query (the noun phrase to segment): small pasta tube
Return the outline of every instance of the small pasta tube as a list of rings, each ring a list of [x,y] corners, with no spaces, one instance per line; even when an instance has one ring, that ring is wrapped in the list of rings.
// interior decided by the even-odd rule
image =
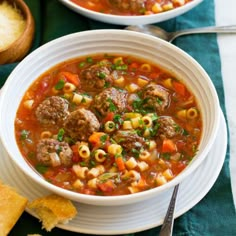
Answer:
[[[66,93],[71,93],[76,90],[76,86],[74,84],[67,82],[64,84],[63,91]]]
[[[74,94],[72,100],[72,102],[78,105],[79,104],[80,104],[83,98],[83,96],[79,94],[75,93]]]
[[[34,100],[32,99],[28,99],[30,100],[25,100],[23,104],[23,105],[26,109],[31,110],[33,106],[34,102]]]
[[[83,97],[81,101],[82,104],[88,106],[91,104],[92,100],[92,98],[87,96],[81,96]]]
[[[106,156],[107,154],[104,150],[100,149],[96,149],[98,150],[95,150],[94,156],[96,161],[101,163],[105,161],[106,160]]]
[[[115,155],[120,154],[122,153],[122,149],[121,145],[116,144],[112,144],[108,146],[108,150],[107,150],[109,154]]]
[[[194,119],[198,117],[198,112],[196,108],[189,108],[186,113],[187,120],[188,119]]]
[[[129,186],[128,189],[131,194],[136,193],[140,191],[138,187],[134,186]]]
[[[154,140],[149,140],[151,141],[148,141],[147,145],[148,147],[149,152],[150,151],[154,150],[157,146],[156,142]]]
[[[139,159],[142,160],[146,160],[150,158],[150,152],[146,150],[142,150],[139,154]]]
[[[179,110],[176,114],[177,118],[179,118],[181,120],[186,120],[187,114],[187,110],[185,109],[181,109],[183,110]]]
[[[127,85],[126,88],[128,91],[128,92],[133,93],[137,91],[140,87],[136,84],[135,83],[131,83]]]
[[[174,8],[173,3],[166,3],[168,4],[164,4],[162,7],[164,11],[166,11],[170,10]]]
[[[97,178],[92,178],[94,179],[90,179],[87,183],[88,187],[95,189],[97,188]]]
[[[171,170],[172,169],[167,169],[162,173],[164,177],[168,180],[174,179],[173,178],[174,176]]]
[[[104,128],[107,133],[111,133],[112,132],[116,129],[115,124],[113,121],[107,121],[104,126]]]
[[[132,124],[130,120],[127,120],[123,122],[123,127],[122,125],[123,129],[128,130],[134,129],[133,128]]]
[[[147,80],[142,78],[138,78],[137,81],[137,85],[141,87],[147,86],[146,85],[150,82]]]
[[[133,169],[137,166],[137,162],[134,157],[130,157],[132,158],[128,158],[130,159],[126,161],[125,164],[128,169]]]
[[[132,128],[137,129],[135,128],[141,127],[143,122],[142,123],[142,118],[138,117],[134,117],[136,118],[133,118],[129,121],[131,121]]]
[[[91,169],[88,171],[88,172],[87,176],[91,178],[95,178],[95,177],[99,176],[100,172],[101,171],[97,168],[95,167]]]
[[[151,116],[145,115],[147,116],[143,116],[142,119],[144,126],[149,128],[152,127],[153,122]]]
[[[129,172],[128,170],[128,176],[135,181],[139,181],[141,177],[140,173],[139,172],[134,170],[130,170]]]
[[[116,64],[117,64],[119,65],[124,64],[123,57],[117,57],[113,59],[113,63]]]
[[[160,186],[164,184],[168,182],[167,181],[165,177],[161,174],[158,174],[157,178],[156,176],[156,183],[159,187]]]
[[[86,159],[88,159],[90,156],[90,151],[88,146],[86,145],[79,145],[78,150],[78,152],[81,158]]]
[[[78,179],[74,181],[73,186],[73,187],[77,189],[82,189],[80,188],[84,187],[84,183],[79,179]]]
[[[146,138],[151,136],[151,132],[149,128],[145,128],[143,134],[144,137]]]
[[[172,82],[172,78],[168,78],[164,80],[163,83],[165,86],[165,87],[169,88],[169,89],[173,87]]]
[[[151,68],[152,69],[150,64],[146,63],[145,63],[140,66],[140,70],[144,72],[151,72]]]
[[[73,165],[72,168],[75,174],[81,179],[85,179],[87,175],[88,169],[87,167],[82,167],[79,165]]]
[[[138,162],[137,167],[138,165],[139,170],[142,172],[148,169],[149,167],[149,165],[144,161],[140,161],[142,162]]]
[[[40,134],[40,138],[43,139],[51,138],[52,137],[52,133],[49,131],[44,131]]]
[[[118,77],[120,78],[114,80],[114,83],[118,86],[124,86],[125,80],[123,76]]]
[[[163,10],[160,4],[159,3],[155,3],[152,7],[151,9],[153,13],[159,13],[163,11]]]

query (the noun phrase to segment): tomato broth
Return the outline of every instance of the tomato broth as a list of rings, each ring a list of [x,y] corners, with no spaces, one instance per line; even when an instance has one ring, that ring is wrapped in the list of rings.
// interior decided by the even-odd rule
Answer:
[[[154,64],[135,57],[121,55],[99,54],[79,58],[67,61],[57,65],[40,76],[27,90],[19,106],[15,121],[15,134],[18,146],[22,154],[28,163],[50,183],[65,189],[85,194],[108,196],[131,194],[160,186],[170,181],[185,169],[197,153],[202,133],[202,119],[198,104],[194,95],[183,82],[170,73]]]

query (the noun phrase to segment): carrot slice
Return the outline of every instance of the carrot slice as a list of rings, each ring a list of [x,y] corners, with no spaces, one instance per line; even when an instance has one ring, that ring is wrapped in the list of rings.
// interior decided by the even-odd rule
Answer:
[[[174,142],[172,141],[174,140],[168,139],[164,139],[163,142],[162,147],[162,151],[163,153],[174,152],[176,151],[176,146]]]
[[[185,96],[186,90],[186,89],[184,85],[178,82],[174,81],[173,82],[173,86],[176,92],[182,96]]]
[[[88,141],[94,146],[100,146],[102,143],[101,137],[104,136],[105,138],[106,133],[102,132],[94,132],[91,136],[90,134]]]
[[[121,171],[125,170],[125,164],[123,159],[122,156],[119,156],[115,158],[115,160],[118,170]]]
[[[59,76],[63,76],[66,80],[67,81],[73,84],[78,87],[80,85],[80,81],[78,75],[70,72],[69,72],[64,71],[60,72]]]

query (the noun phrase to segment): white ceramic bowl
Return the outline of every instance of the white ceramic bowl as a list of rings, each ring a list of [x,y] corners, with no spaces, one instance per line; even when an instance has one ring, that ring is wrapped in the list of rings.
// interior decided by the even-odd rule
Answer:
[[[204,70],[194,59],[177,47],[167,42],[149,35],[123,30],[95,30],[93,31],[86,31],[65,36],[50,42],[40,47],[29,55],[16,67],[7,80],[1,92],[0,107],[0,133],[3,144],[12,159],[24,173],[36,182],[51,191],[70,199],[88,204],[103,205],[120,205],[133,203],[153,197],[182,181],[198,167],[206,157],[215,139],[218,129],[220,113],[219,103],[216,91],[210,79]],[[164,185],[147,191],[129,195],[111,197],[103,196],[94,196],[75,193],[55,186],[46,181],[35,172],[27,163],[22,156],[17,146],[14,134],[14,122],[19,104],[25,92],[35,79],[39,77],[44,72],[56,64],[69,59],[82,56],[94,54],[95,53],[116,53],[126,55],[131,55],[151,61],[172,72],[186,84],[188,85],[190,90],[195,94],[202,112],[203,126],[203,132],[198,154],[191,163],[184,171],[171,181]]]
[[[59,0],[60,2],[72,10],[82,15],[91,19],[107,23],[119,25],[136,25],[151,24],[161,22],[175,17],[185,13],[195,7],[200,3],[204,0],[194,0],[191,2],[187,3],[187,4],[172,10],[160,13],[151,15],[135,16],[121,16],[117,15],[105,14],[89,10],[79,6],[69,0]]]

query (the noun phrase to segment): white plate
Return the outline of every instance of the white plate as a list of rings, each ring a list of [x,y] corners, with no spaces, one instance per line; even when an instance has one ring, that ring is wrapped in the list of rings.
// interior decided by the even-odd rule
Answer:
[[[78,210],[78,216],[67,224],[65,225],[58,225],[59,228],[75,232],[99,235],[124,234],[142,231],[161,225],[163,221],[169,202],[173,190],[168,190],[156,198],[130,205],[110,207],[87,205],[86,204],[74,203]],[[183,214],[199,202],[207,193],[210,190],[217,178],[224,162],[227,144],[227,132],[225,120],[222,111],[219,131],[212,149],[205,160],[192,175],[189,176],[180,186],[176,204],[175,218]],[[21,194],[25,196],[31,201],[36,198],[48,194],[49,192],[33,182],[24,175],[22,171],[11,161],[6,152],[0,143],[0,150],[1,154],[0,163],[0,178],[4,182],[16,188]],[[33,213],[27,210],[31,214]]]
[[[107,23],[119,25],[139,25],[156,23],[164,21],[175,17],[185,13],[195,7],[200,3],[203,1],[201,0],[195,0],[175,9],[168,11],[156,14],[149,15],[135,16],[124,16],[105,14],[89,10],[82,7],[74,3],[69,0],[59,0],[59,1],[70,9],[84,16],[92,19],[95,20]]]

